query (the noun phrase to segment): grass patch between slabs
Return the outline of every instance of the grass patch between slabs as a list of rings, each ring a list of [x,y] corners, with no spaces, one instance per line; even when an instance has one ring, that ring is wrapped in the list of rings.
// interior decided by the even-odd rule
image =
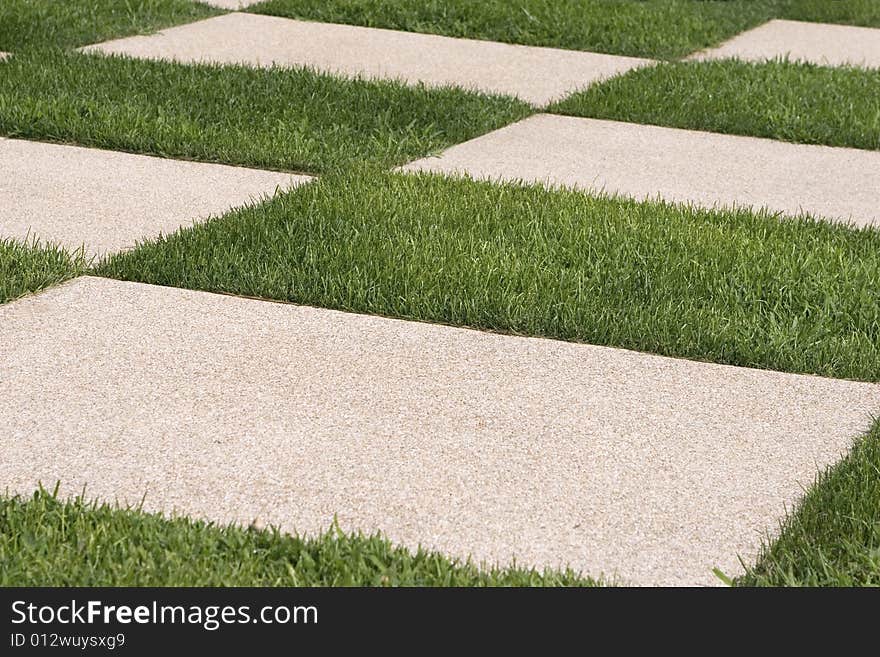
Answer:
[[[262,205],[246,208],[110,258],[95,270],[98,275],[162,285],[253,296],[344,310],[618,347],[713,362],[874,381],[880,378],[880,232],[832,224],[807,218],[791,219],[745,211],[712,211],[658,202],[640,202],[537,187],[487,183],[436,176],[355,172],[321,179]]]

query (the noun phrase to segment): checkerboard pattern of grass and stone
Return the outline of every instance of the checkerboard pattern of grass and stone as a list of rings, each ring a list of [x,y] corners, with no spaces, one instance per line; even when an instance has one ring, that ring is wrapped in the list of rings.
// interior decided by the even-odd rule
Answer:
[[[871,585],[880,584],[880,433],[880,121],[880,12],[874,2],[792,0],[523,2],[336,0],[65,2],[10,1],[0,8],[0,423],[7,438],[0,470],[0,584],[5,585]]]

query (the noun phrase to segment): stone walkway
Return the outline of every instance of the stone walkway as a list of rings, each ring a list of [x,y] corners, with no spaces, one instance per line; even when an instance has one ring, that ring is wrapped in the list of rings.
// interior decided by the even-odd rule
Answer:
[[[782,20],[773,20],[735,37],[716,48],[699,53],[691,58],[699,60],[733,58],[755,61],[782,58],[834,66],[848,65],[868,67],[880,67],[880,29]]]
[[[880,152],[789,143],[749,137],[725,135],[627,123],[540,114],[451,148],[438,157],[425,158],[401,168],[406,172],[426,171],[468,175],[480,179],[539,182],[630,196],[640,199],[659,197],[669,201],[691,202],[704,206],[749,206],[794,215],[804,212],[831,219],[849,220],[858,225],[871,225],[880,221]]]
[[[750,559],[786,504],[792,505],[819,468],[834,462],[869,425],[880,404],[879,386],[678,360],[602,347],[518,337],[87,277],[0,308],[0,344],[17,346],[0,351],[0,412],[6,437],[0,480],[20,493],[61,479],[65,490],[136,503],[146,494],[147,506],[221,520],[253,521],[314,533],[328,527],[336,513],[343,527],[385,531],[395,542],[429,545],[449,554],[531,565],[565,565],[639,584],[713,584],[713,566],[733,575],[740,570],[737,554]]]
[[[880,411],[878,385],[715,365],[545,339],[525,338],[88,277],[0,306],[0,423],[5,435],[0,481],[9,492],[31,493],[38,482],[111,501],[146,502],[147,507],[218,520],[275,524],[290,531],[319,532],[337,515],[343,528],[384,531],[392,540],[492,562],[561,566],[637,584],[717,584],[712,567],[736,574],[820,470],[840,458]],[[710,205],[740,204],[872,225],[880,218],[880,153],[540,114],[402,168],[532,182]],[[647,60],[233,13],[160,32],[91,46],[86,50],[151,58],[291,66],[512,94],[539,106],[603,78],[652,63]],[[0,138],[0,237],[38,237],[101,256],[310,180],[303,176]],[[809,61],[879,65],[878,30],[773,21],[696,57],[766,58],[786,54]],[[237,9],[251,2],[212,0],[208,4]]]
[[[424,83],[432,86],[455,85],[471,89],[514,95],[535,105],[543,105],[597,81],[649,63],[649,60],[575,51],[524,46],[345,25],[315,23],[261,15],[233,13],[182,26],[171,28],[151,36],[135,36],[88,47],[87,51],[190,62],[212,62],[257,65],[309,66],[319,70],[347,75],[398,79],[410,83]]]
[[[35,237],[73,249],[84,247],[86,255],[97,256],[131,247],[139,240],[151,239],[227,211],[232,208],[270,196],[279,188],[286,189],[306,181],[309,177],[221,165],[175,160],[95,149],[0,138],[0,237],[28,238]]]

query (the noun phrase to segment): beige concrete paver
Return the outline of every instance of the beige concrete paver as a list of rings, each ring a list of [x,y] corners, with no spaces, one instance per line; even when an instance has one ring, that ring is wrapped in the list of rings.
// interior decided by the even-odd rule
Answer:
[[[734,37],[716,48],[697,53],[689,59],[701,60],[731,58],[756,61],[785,57],[794,60],[832,66],[849,65],[868,67],[880,67],[880,29],[840,25],[783,20],[773,20]]]
[[[74,249],[84,245],[87,255],[101,255],[131,247],[138,241],[170,233],[184,226],[272,194],[279,188],[287,188],[310,180],[305,176],[220,165],[168,159],[81,147],[0,138],[0,236],[18,238],[36,237]]]
[[[792,215],[804,212],[835,220],[849,220],[858,225],[876,224],[880,218],[880,152],[863,150],[787,143],[766,139],[727,135],[611,121],[546,115],[537,115],[454,147],[437,156],[420,160],[401,168],[405,171],[428,171],[468,175],[477,178],[539,182],[624,195],[641,199],[659,197],[670,201],[695,203],[704,206],[739,206],[762,207]]]
[[[90,51],[187,62],[203,61],[264,66],[273,65],[304,66],[345,75],[400,79],[409,83],[422,82],[432,86],[453,85],[490,92],[510,94],[540,106],[597,81],[649,63],[649,60],[584,52],[516,45],[363,27],[300,21],[272,16],[233,13],[190,24],[167,29],[154,35],[130,37],[86,47]]]
[[[496,334],[94,278],[81,279],[0,307],[0,427],[4,427],[0,479],[10,491],[28,493],[40,482],[110,500],[137,502],[146,494],[146,506],[223,521],[258,522],[311,533],[328,528],[335,513],[344,529],[384,530],[392,540],[483,560],[539,565],[570,565],[589,574],[617,575],[621,581],[642,584],[717,584],[710,570],[716,565],[731,575],[739,571],[737,553],[747,559],[820,468],[834,462],[870,424],[870,415],[880,409],[880,386],[671,359],[615,349]]]
[[[221,9],[233,10],[239,10],[262,2],[265,0],[198,0],[204,3]]]

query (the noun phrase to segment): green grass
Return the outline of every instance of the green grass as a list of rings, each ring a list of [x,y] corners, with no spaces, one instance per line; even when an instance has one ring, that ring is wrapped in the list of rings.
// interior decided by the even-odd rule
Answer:
[[[513,3],[507,0],[271,0],[252,7],[248,11],[328,22],[343,23],[533,45],[646,57],[677,58],[762,22],[771,15],[767,9],[768,2],[748,1],[636,0],[522,0]]]
[[[373,171],[425,155],[526,117],[532,110],[516,100],[445,89],[410,88],[393,82],[348,81],[299,69],[255,70],[237,67],[190,66],[63,53],[64,49],[217,15],[217,10],[186,0],[0,0],[0,50],[18,53],[0,65],[0,135],[266,168],[329,174],[323,180],[111,258],[94,270],[100,275],[500,331],[617,346],[680,357],[880,382],[880,232],[745,212],[705,210],[428,176],[404,177]],[[594,582],[570,572],[485,569],[421,550],[413,553],[378,536],[349,535],[334,529],[315,539],[154,515],[77,500],[64,503],[42,490],[29,499],[0,497],[0,585],[588,585]],[[880,27],[880,3],[875,0],[519,0],[269,0],[251,11],[310,19],[671,60],[720,41],[773,17]],[[880,88],[880,72],[779,62],[759,64],[733,62],[671,63],[630,72],[553,106],[560,113],[865,149],[880,149],[880,119],[874,89]],[[880,422],[847,459],[823,473],[737,585],[880,585]],[[83,255],[33,242],[0,240],[0,304],[87,271]]]
[[[301,538],[270,530],[215,525],[183,518],[173,518],[76,499],[64,502],[42,489],[29,498],[0,497],[0,586],[573,586],[591,586],[597,582],[570,571],[539,571],[521,568],[481,568],[420,549],[415,553],[393,545],[380,535],[346,534],[334,528],[319,537]],[[844,461],[824,472],[784,523],[779,538],[766,544],[758,561],[733,583],[740,586],[880,586],[880,422]]]
[[[222,13],[203,4],[187,0],[1,0],[0,5],[0,51],[16,51],[34,48],[70,48],[128,35],[146,33],[171,25],[198,20]]]
[[[325,178],[260,206],[247,208],[111,258],[96,269],[99,275],[158,284],[276,299],[346,310],[620,347],[709,361],[855,379],[880,380],[880,232],[852,229],[810,220],[786,220],[743,212],[714,212],[663,204],[599,198],[579,193],[420,176],[363,173]]]
[[[0,303],[5,303],[16,299],[26,294],[38,291],[82,273],[87,267],[81,252],[70,253],[61,248],[49,245],[42,245],[35,241],[24,242],[8,239],[0,239]]]
[[[875,26],[880,26],[880,7],[875,0],[584,0],[520,0],[516,3],[505,0],[270,0],[248,10],[254,12],[308,19],[546,46],[660,58],[678,58],[694,50],[711,45],[774,17]],[[0,50],[12,51],[50,47],[70,48],[118,37],[143,33],[220,14],[221,11],[191,0],[3,0],[0,4]]]
[[[302,69],[253,69],[242,67],[194,66],[91,55],[42,52],[12,57],[0,64],[0,135],[74,143],[119,150],[291,171],[321,172],[363,161],[388,167],[462,142],[528,115],[532,111],[525,103],[503,96],[487,96],[451,88],[410,87],[391,81],[344,80]]]
[[[781,533],[775,541],[766,543],[760,559],[736,583],[743,586],[880,586],[880,421],[858,445],[845,460],[823,473],[798,506],[783,523]]]
[[[625,0],[464,0],[268,0],[247,11],[328,22],[343,23],[550,47],[665,59],[679,58],[694,51],[717,43],[774,17],[873,26],[880,26],[880,3],[872,0]]]
[[[63,502],[42,489],[29,498],[0,497],[0,586],[551,586],[589,586],[597,583],[574,572],[517,568],[483,568],[420,549],[416,553],[393,545],[380,535],[344,534],[337,527],[318,537],[301,538],[270,530],[216,525],[184,518],[172,518],[77,499]],[[766,544],[759,560],[733,583],[739,586],[880,586],[880,422],[845,460],[827,470],[783,523],[780,537]]]
[[[764,137],[795,142],[872,149],[880,149],[880,71],[851,68],[834,68],[782,61],[751,63],[729,60],[725,61],[671,63],[635,70],[580,92],[551,107],[549,112],[716,132]]]
[[[793,20],[846,24],[870,27],[880,27],[880,4],[875,0],[791,0],[783,2],[778,17]]]
[[[0,586],[588,586],[596,583],[571,571],[539,571],[521,568],[483,568],[421,549],[415,552],[393,545],[380,535],[345,534],[335,527],[319,537],[301,538],[270,530],[215,525],[183,518],[169,519],[137,509],[121,509],[77,499],[64,502],[42,489],[29,498],[0,497]]]

